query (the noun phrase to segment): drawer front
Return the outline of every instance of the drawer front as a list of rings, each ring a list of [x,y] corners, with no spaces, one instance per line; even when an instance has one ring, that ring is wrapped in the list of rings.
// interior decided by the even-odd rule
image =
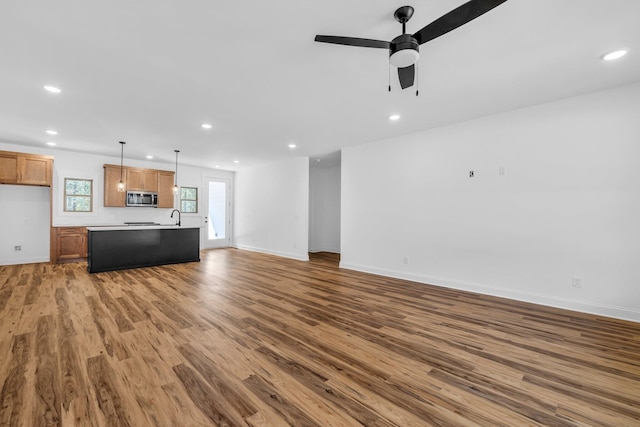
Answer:
[[[57,227],[58,236],[59,235],[79,234],[83,234],[87,232],[85,227]]]

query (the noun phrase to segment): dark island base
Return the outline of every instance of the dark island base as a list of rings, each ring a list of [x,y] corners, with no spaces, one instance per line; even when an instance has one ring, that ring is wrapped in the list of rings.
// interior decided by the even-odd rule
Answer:
[[[88,231],[88,271],[92,273],[188,262],[199,262],[199,228],[171,228],[169,229],[150,229],[95,231]]]

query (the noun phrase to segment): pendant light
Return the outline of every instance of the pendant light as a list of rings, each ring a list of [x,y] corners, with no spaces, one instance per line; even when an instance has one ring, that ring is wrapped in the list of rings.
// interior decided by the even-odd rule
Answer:
[[[121,159],[120,176],[120,180],[117,187],[119,193],[120,192],[124,192],[125,190],[125,184],[123,180],[123,154],[124,144],[126,144],[126,142],[120,141],[121,147]]]
[[[176,159],[175,164],[175,178],[173,190],[174,194],[177,194],[179,190],[177,178],[178,174],[178,153],[181,151],[177,150],[174,150]]]

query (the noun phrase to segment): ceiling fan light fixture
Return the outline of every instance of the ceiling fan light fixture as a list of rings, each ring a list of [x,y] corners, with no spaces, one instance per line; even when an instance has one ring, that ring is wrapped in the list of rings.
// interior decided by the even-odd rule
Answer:
[[[408,49],[404,49],[391,54],[390,59],[390,64],[398,68],[403,68],[408,67],[417,63],[419,56],[418,50]]]
[[[404,68],[413,65],[418,61],[419,55],[419,45],[415,39],[410,34],[402,34],[394,39],[391,43],[390,54],[390,64],[398,68]]]

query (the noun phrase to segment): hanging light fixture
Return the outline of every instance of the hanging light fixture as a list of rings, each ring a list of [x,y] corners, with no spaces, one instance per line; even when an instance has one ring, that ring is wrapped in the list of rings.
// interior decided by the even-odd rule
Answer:
[[[177,194],[179,190],[177,178],[178,174],[178,154],[180,151],[178,150],[174,150],[175,154],[176,152],[175,173],[175,178],[173,190],[174,194]]]
[[[126,142],[120,141],[121,147],[121,161],[120,176],[120,180],[117,187],[119,193],[120,192],[124,192],[125,190],[125,184],[123,180],[123,154],[124,144],[126,144]]]

